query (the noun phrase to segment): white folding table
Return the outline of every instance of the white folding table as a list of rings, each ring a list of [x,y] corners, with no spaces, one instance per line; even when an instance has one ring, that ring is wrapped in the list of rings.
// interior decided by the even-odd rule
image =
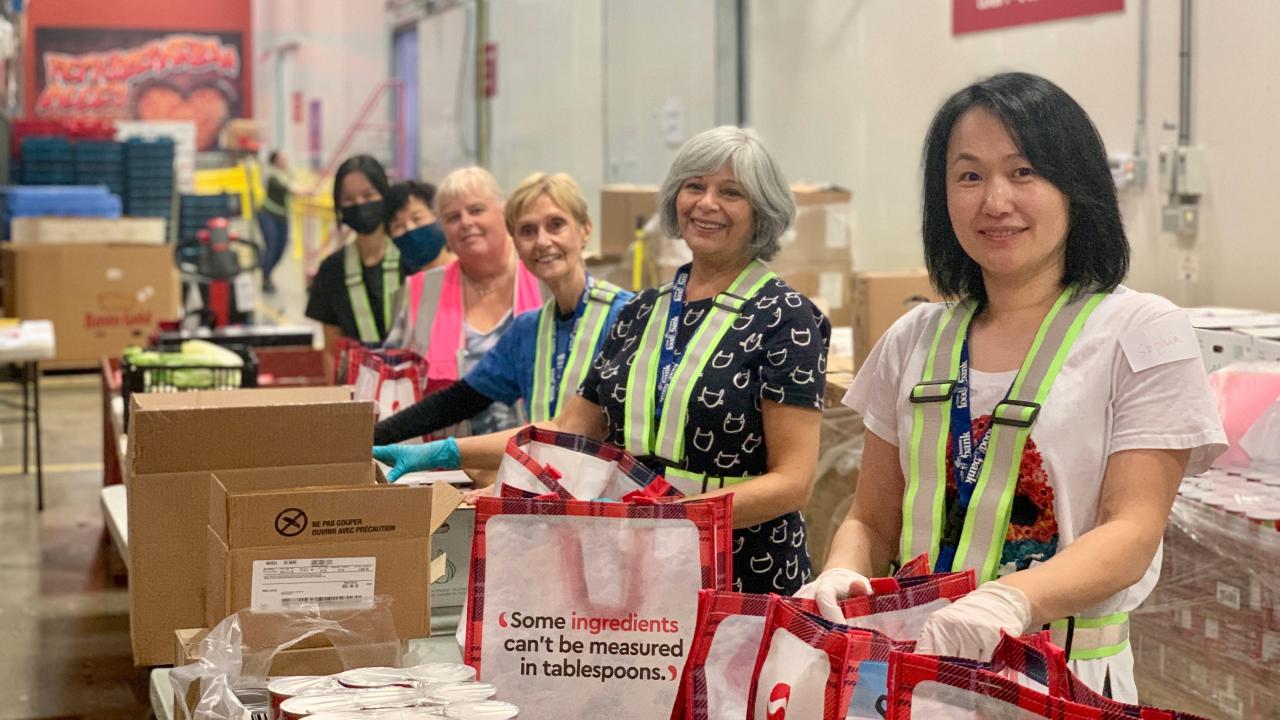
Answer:
[[[0,325],[0,364],[12,364],[21,368],[22,400],[21,406],[23,431],[22,464],[24,474],[29,473],[30,465],[29,453],[31,442],[30,424],[34,422],[35,429],[34,436],[37,502],[37,510],[42,512],[44,505],[42,436],[40,392],[40,361],[52,359],[56,353],[55,333],[52,322],[44,320],[26,320],[10,325]]]

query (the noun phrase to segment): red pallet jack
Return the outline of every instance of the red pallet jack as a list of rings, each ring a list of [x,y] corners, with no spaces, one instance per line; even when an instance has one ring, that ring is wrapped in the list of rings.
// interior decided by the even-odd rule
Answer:
[[[175,261],[183,277],[184,289],[195,287],[199,292],[200,306],[196,307],[190,296],[184,291],[184,317],[181,323],[184,328],[204,327],[212,330],[229,326],[253,324],[256,290],[252,275],[260,269],[260,250],[256,243],[231,235],[227,218],[210,218],[206,228],[199,231],[194,242],[179,243],[175,249]],[[248,249],[251,261],[243,263],[240,248]]]

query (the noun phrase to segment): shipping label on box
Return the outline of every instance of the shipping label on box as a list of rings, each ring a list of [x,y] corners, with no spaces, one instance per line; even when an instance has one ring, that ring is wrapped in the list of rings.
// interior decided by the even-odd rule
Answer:
[[[372,607],[374,598],[374,583],[377,557],[343,557],[331,558],[259,560],[252,563],[251,606],[255,611],[264,612],[278,611],[304,604],[335,603],[357,607]]]

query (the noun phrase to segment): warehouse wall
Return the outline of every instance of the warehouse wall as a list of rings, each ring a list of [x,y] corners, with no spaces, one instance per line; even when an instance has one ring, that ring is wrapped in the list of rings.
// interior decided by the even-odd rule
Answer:
[[[922,140],[932,114],[947,95],[980,76],[1014,68],[1039,73],[1060,84],[1090,112],[1110,150],[1131,150],[1137,113],[1139,0],[1131,0],[1121,13],[952,37],[949,2],[887,0],[802,0],[785,4],[759,1],[751,3],[751,121],[768,139],[791,177],[836,181],[853,188],[858,267],[885,269],[919,264],[919,162]],[[1121,194],[1122,209],[1135,255],[1130,285],[1159,293],[1185,304],[1234,304],[1280,310],[1280,297],[1273,288],[1280,266],[1273,249],[1268,214],[1276,194],[1267,179],[1280,149],[1280,137],[1269,127],[1280,110],[1280,85],[1267,79],[1280,54],[1270,35],[1280,18],[1280,3],[1253,0],[1236,3],[1196,3],[1193,140],[1206,146],[1210,189],[1203,201],[1201,235],[1187,248],[1159,230],[1160,197],[1152,177],[1145,190],[1132,189]],[[1177,2],[1151,1],[1148,140],[1152,150],[1176,140],[1178,20]],[[1189,260],[1197,278],[1184,282],[1179,269]]]
[[[352,3],[345,0],[262,0],[253,3],[255,44],[254,67],[260,80],[255,87],[255,117],[261,121],[269,144],[276,147],[282,139],[274,137],[276,112],[288,113],[285,147],[295,165],[301,166],[308,161],[308,117],[310,101],[318,99],[321,105],[321,164],[329,162],[373,89],[389,77],[391,35],[381,2]],[[284,108],[277,108],[275,62],[270,49],[292,41],[299,45],[286,64]],[[348,153],[372,151],[383,160],[390,160],[386,133],[362,132]],[[304,103],[301,121],[295,123],[292,111],[292,91],[301,91]],[[384,122],[389,116],[388,105],[380,103],[371,119]]]

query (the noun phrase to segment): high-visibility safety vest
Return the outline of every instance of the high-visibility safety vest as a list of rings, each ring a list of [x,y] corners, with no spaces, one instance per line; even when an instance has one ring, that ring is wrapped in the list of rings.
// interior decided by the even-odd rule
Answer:
[[[938,572],[976,568],[981,581],[996,579],[999,570],[1024,448],[1040,411],[1070,351],[1085,324],[1106,294],[1076,296],[1070,287],[1059,296],[1042,323],[1006,397],[995,406],[988,435],[986,456],[969,501],[951,568],[937,568]],[[966,300],[936,317],[928,331],[933,336],[920,381],[909,394],[913,412],[899,554],[903,559],[926,553],[932,558],[938,558],[946,523],[945,497],[949,468],[947,457],[953,397],[958,381],[961,349],[978,306]],[[1073,661],[1114,656],[1128,645],[1127,613],[1119,613],[1101,618],[1074,618],[1053,623],[1055,641],[1070,648]]]
[[[556,359],[556,302],[554,298],[547,300],[540,311],[537,326],[533,383],[529,405],[530,420],[535,423],[550,420],[565,407],[569,395],[581,385],[603,339],[607,319],[613,303],[621,289],[605,281],[591,281],[584,291],[585,306],[573,325],[570,352],[557,386],[552,372]]]
[[[367,344],[381,343],[382,338],[378,332],[363,277],[363,266],[357,244],[353,242],[344,249],[345,282],[360,342]],[[400,267],[400,251],[388,240],[381,265],[383,276],[383,328],[389,331],[391,327],[394,297],[401,284]]]
[[[652,310],[628,375],[624,423],[625,449],[634,455],[663,465],[665,480],[687,495],[705,492],[711,478],[706,474],[692,472],[687,469],[685,441],[685,432],[693,390],[707,363],[742,310],[768,282],[777,276],[762,263],[753,260],[725,291],[716,296],[685,349],[670,379],[661,419],[655,418],[655,401],[661,350],[666,333],[671,301],[671,285],[664,285]],[[716,477],[719,487],[744,482],[752,477]]]

